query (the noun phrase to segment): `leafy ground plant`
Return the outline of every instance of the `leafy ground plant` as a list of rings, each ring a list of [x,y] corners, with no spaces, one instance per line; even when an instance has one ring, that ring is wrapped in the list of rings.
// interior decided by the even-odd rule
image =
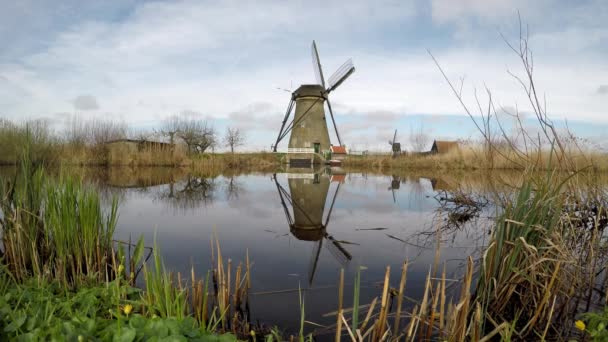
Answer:
[[[178,318],[174,317],[164,318],[155,315],[148,317],[140,313],[144,304],[141,301],[141,290],[113,282],[106,285],[84,288],[74,292],[69,290],[57,283],[43,284],[32,281],[22,284],[13,283],[4,273],[0,290],[0,340],[33,341],[55,340],[80,341],[193,341],[236,341],[236,337],[230,334],[218,335],[211,334],[201,327],[193,317]]]

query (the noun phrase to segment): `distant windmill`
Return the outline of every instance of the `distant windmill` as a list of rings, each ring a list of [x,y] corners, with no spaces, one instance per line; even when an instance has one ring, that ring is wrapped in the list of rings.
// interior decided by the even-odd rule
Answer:
[[[329,79],[326,85],[315,41],[312,41],[312,52],[313,68],[315,73],[317,84],[307,85],[302,85],[293,92],[275,143],[272,147],[275,153],[279,142],[291,132],[288,148],[287,161],[291,164],[306,164],[317,163],[321,160],[315,157],[330,149],[330,141],[325,112],[324,103],[327,104],[339,145],[343,145],[337,128],[328,95],[347,79],[355,70],[351,59],[347,60]],[[288,124],[287,122],[295,106],[295,113],[293,118]]]
[[[400,143],[396,142],[397,129],[396,128],[394,135],[393,140],[388,142],[392,149],[392,153],[393,159],[401,153],[401,147]]]

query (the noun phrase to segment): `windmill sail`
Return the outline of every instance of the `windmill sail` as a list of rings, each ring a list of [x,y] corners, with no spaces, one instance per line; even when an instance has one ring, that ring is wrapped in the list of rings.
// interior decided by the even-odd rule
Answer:
[[[329,79],[328,84],[327,92],[330,92],[335,89],[351,75],[355,70],[355,68],[353,64],[352,59],[348,59],[345,63],[336,70]]]
[[[321,66],[319,57],[318,52],[315,41],[313,39],[312,48],[312,52],[311,50],[312,56],[313,67],[315,74],[317,84],[320,84],[324,89],[325,87],[325,83]]]

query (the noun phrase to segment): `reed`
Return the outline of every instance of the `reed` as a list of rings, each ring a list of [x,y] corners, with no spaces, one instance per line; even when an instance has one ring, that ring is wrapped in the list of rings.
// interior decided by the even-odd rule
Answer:
[[[460,147],[441,154],[419,153],[404,154],[394,158],[388,155],[375,155],[363,156],[351,155],[344,162],[344,167],[357,169],[374,170],[382,172],[404,170],[452,170],[471,171],[478,170],[482,171],[493,170],[515,170],[524,171],[534,164],[536,170],[549,170],[558,168],[555,161],[551,162],[551,157],[554,153],[550,146],[543,150],[531,152],[523,157],[507,147],[500,147],[500,153],[496,153],[490,161],[487,156],[486,148],[481,144],[461,142]],[[570,160],[577,169],[587,168],[588,171],[608,171],[608,154],[599,151],[571,149],[563,157]]]
[[[0,222],[5,262],[14,276],[20,280],[31,277],[59,280],[67,286],[72,286],[94,279],[101,281],[114,278],[116,271],[113,264],[113,235],[117,220],[117,201],[113,200],[107,213],[101,209],[99,197],[96,192],[83,186],[80,180],[70,177],[62,177],[58,180],[52,180],[47,177],[42,167],[34,166],[27,155],[23,160],[19,171],[14,178],[0,184],[0,193],[2,197],[0,204],[3,216]]]

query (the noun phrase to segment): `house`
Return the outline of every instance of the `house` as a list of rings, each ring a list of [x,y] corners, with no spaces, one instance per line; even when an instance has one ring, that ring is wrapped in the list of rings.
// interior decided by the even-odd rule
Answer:
[[[430,153],[433,154],[442,154],[446,153],[451,150],[459,147],[458,142],[456,141],[441,141],[435,140],[433,143]]]
[[[147,140],[129,139],[117,139],[106,142],[105,145],[111,150],[119,150],[131,152],[151,151],[171,150],[175,147],[172,144],[164,142],[152,141]]]
[[[341,161],[345,159],[347,155],[347,151],[345,146],[333,146],[333,144],[330,148],[331,154],[331,159],[335,160],[339,160]]]

